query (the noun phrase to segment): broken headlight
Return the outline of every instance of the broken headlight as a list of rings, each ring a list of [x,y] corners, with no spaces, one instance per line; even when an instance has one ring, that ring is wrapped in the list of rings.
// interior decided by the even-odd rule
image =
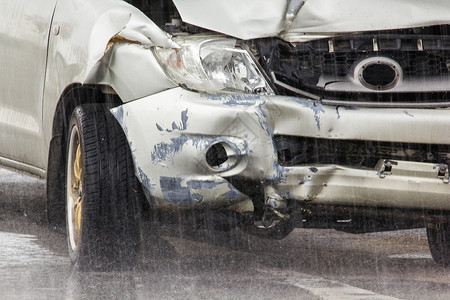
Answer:
[[[180,45],[180,49],[155,48],[154,51],[156,57],[170,79],[177,84],[189,89],[213,93],[244,93],[273,94],[273,91],[255,62],[249,53],[244,49],[238,46],[235,39],[228,38],[208,37],[178,37],[173,40]]]

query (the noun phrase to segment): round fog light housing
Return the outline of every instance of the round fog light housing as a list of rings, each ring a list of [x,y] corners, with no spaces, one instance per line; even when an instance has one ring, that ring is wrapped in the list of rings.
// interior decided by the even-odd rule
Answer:
[[[358,79],[362,85],[369,89],[378,91],[383,90],[388,90],[394,88],[402,79],[403,75],[401,66],[395,61],[389,58],[385,57],[371,57],[364,60],[357,65],[355,69],[356,75]]]
[[[239,160],[239,156],[237,147],[234,147],[228,143],[224,141],[220,141],[210,145],[207,151],[205,156],[206,162],[209,168],[215,171],[225,171],[229,170],[235,166],[236,166]]]

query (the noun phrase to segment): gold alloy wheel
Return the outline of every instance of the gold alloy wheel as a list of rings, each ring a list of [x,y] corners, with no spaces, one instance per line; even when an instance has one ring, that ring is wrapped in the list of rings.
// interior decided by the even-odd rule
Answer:
[[[82,213],[82,170],[81,155],[82,151],[79,138],[78,129],[76,125],[74,125],[71,130],[68,149],[67,166],[66,198],[67,204],[67,219],[68,231],[70,247],[74,250],[77,248],[79,241],[81,231]]]
[[[74,185],[73,184],[73,189],[78,192],[79,195],[74,205],[75,217],[75,230],[78,237],[80,235],[79,234],[81,226],[81,215],[82,207],[81,186],[81,176],[82,172],[81,165],[81,146],[78,144],[76,152],[76,156],[74,164],[74,175],[76,179],[76,181]]]

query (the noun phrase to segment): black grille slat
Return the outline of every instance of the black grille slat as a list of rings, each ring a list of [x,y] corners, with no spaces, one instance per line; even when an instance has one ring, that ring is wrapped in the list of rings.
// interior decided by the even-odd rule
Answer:
[[[353,52],[341,53],[337,52],[331,53],[316,53],[312,52],[286,56],[279,60],[281,62],[280,66],[270,69],[277,73],[284,73],[297,78],[302,79],[303,76],[296,74],[299,70],[313,74],[322,74],[340,76],[345,76],[348,74],[355,62],[369,57],[378,56],[388,57],[398,62],[402,68],[406,77],[440,76],[450,74],[449,70],[446,65],[447,59],[450,64],[450,52],[441,53],[421,52],[417,51],[411,52],[397,52],[386,51],[382,52],[373,52],[361,53]]]
[[[380,159],[400,160],[407,161],[437,163],[450,163],[450,145],[438,145],[407,143],[370,141],[348,140],[327,139],[287,136],[275,136],[274,139],[278,155],[279,163],[284,166],[289,166],[315,164],[335,164],[373,168]]]
[[[409,30],[387,33],[372,33],[342,36],[328,39],[317,40],[303,43],[291,44],[277,39],[263,40],[264,45],[257,50],[265,57],[271,57],[266,60],[261,60],[261,64],[268,74],[274,74],[279,81],[293,88],[289,90],[283,87],[277,86],[282,94],[295,95],[295,89],[316,95],[321,99],[363,102],[391,102],[400,101],[406,103],[439,103],[450,102],[449,90],[441,89],[433,92],[433,80],[450,77],[450,38],[447,34],[448,26],[437,27],[422,29],[422,33],[418,34],[413,30]],[[321,75],[325,78],[343,78],[354,76],[353,71],[358,63],[372,57],[384,57],[398,63],[403,70],[403,82],[423,79],[430,80],[430,91],[409,93],[406,89],[396,93],[388,90],[382,91],[372,91],[362,88],[352,92],[335,91],[318,86]]]

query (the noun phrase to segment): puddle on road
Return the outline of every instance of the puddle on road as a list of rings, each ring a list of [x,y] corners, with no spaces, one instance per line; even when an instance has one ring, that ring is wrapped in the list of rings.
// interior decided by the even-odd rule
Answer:
[[[403,254],[397,254],[389,255],[388,257],[392,259],[432,259],[432,257],[430,254],[418,253],[405,253]]]
[[[43,184],[46,182],[42,179],[40,179],[31,175],[14,171],[13,171],[6,169],[0,168],[0,179],[3,184],[12,183],[18,183],[22,184],[27,183],[39,184]]]
[[[0,231],[0,299],[62,299],[60,298],[73,299],[71,298],[63,297],[67,283],[67,271],[68,259],[57,255],[50,250],[38,244],[39,240],[36,235],[20,234]]]
[[[68,259],[56,255],[51,251],[42,247],[35,242],[39,239],[33,235],[18,234],[5,232],[0,232],[0,267],[23,266],[33,264],[42,264],[49,263],[54,264],[58,261],[65,261]]]

